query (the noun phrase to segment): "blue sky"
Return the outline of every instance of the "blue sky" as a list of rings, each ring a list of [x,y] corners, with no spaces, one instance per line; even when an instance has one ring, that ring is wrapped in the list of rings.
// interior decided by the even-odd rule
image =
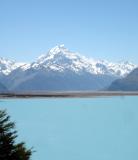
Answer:
[[[138,1],[136,0],[0,0],[0,57],[4,57],[21,61],[32,61],[37,58],[41,54],[45,53],[51,48],[58,44],[65,44],[65,46],[73,51],[77,51],[86,56],[95,58],[100,59],[105,59],[113,61],[128,60],[138,64]]]

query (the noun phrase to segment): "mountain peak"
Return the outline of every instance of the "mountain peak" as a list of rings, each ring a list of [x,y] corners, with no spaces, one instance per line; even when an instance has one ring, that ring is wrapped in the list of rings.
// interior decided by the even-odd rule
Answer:
[[[33,62],[28,64],[24,63],[19,63],[12,61],[7,60],[3,58],[0,58],[0,73],[2,73],[6,75],[10,74],[12,71],[19,67],[20,67],[21,70],[25,71],[31,69],[31,68],[39,70],[51,71],[64,72],[69,71],[74,72],[80,74],[84,73],[82,72],[87,72],[91,74],[94,74],[120,76],[120,77],[125,76],[131,71],[138,66],[134,64],[127,61],[127,62],[114,63],[103,60],[97,60],[91,59],[79,54],[78,52],[73,52],[66,48],[65,48],[64,44],[60,44],[62,45],[58,45],[49,50],[47,54],[42,54],[44,55],[39,56],[37,60]]]
[[[47,54],[42,54],[42,55],[38,57],[37,62],[42,64],[43,63],[46,61],[50,60],[63,59],[76,59],[80,57],[81,57],[78,53],[72,52],[68,50],[68,49],[64,47],[64,44],[60,44],[62,45],[58,45],[49,50]]]
[[[63,53],[67,52],[68,50],[69,49],[65,48],[64,44],[60,44],[62,45],[58,45],[49,50],[49,54],[57,54],[62,52]]]
[[[44,68],[47,70],[52,70],[62,72],[66,72],[67,70],[75,72],[79,74],[83,73],[84,72],[88,72],[91,74],[105,74],[119,76],[124,76],[126,75],[137,66],[128,62],[120,63],[113,63],[103,60],[96,60],[88,58],[85,57],[76,52],[73,52],[69,50],[62,44],[63,45],[58,45],[49,50],[47,54],[44,54],[39,57],[36,62],[34,62],[31,66],[36,69]]]
[[[62,45],[58,45],[49,50],[47,54],[42,54],[42,55],[38,57],[38,61],[40,61],[51,56],[53,57],[54,55],[59,53],[67,51],[68,49],[67,50],[64,46],[64,44],[60,44]]]

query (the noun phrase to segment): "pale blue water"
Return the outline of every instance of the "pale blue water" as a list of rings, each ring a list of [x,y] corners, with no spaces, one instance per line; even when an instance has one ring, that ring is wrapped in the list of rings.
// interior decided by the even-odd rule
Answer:
[[[1,100],[0,103],[0,109],[6,109],[16,123],[16,127],[18,131],[19,140],[24,140],[30,148],[32,145],[36,151],[32,156],[32,160],[138,160],[138,97],[114,97],[110,98],[90,98],[58,99],[35,99]]]

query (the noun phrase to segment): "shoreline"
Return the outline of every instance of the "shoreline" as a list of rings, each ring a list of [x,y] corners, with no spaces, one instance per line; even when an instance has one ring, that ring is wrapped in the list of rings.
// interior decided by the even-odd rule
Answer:
[[[103,97],[120,96],[138,96],[138,92],[133,92],[129,91],[125,92],[119,91],[96,91],[98,92],[90,91],[71,91],[59,92],[55,91],[52,91],[48,92],[32,92],[26,93],[28,92],[20,93],[0,93],[0,99],[7,98],[86,98],[99,97]]]

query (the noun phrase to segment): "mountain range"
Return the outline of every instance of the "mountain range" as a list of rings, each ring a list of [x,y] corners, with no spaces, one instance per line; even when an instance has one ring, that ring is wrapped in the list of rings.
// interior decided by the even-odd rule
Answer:
[[[121,79],[116,80],[113,82],[112,83],[109,87],[108,90],[115,91],[138,91],[138,68],[135,69],[125,77]]]
[[[64,45],[59,45],[49,50],[47,54],[44,54],[37,58],[36,61],[29,63],[20,63],[2,58],[0,58],[0,82],[5,85],[5,86],[9,91],[14,92],[44,91],[60,91],[83,90],[99,90],[108,87],[114,80],[126,77],[131,71],[138,66],[130,62],[121,62],[115,63],[109,62],[105,60],[97,60],[80,55],[79,53],[73,52],[64,47]]]

